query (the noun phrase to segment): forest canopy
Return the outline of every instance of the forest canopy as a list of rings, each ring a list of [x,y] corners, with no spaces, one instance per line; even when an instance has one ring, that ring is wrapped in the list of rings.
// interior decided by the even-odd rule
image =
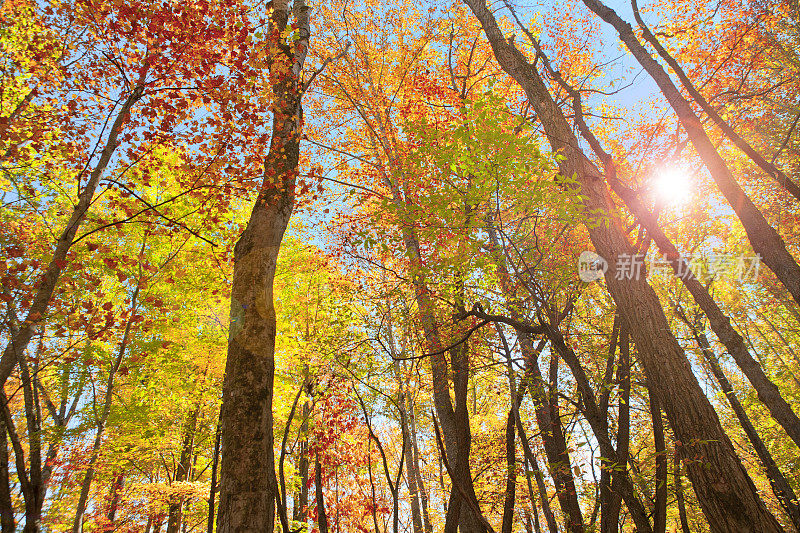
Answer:
[[[800,532],[800,7],[796,0],[500,1],[254,0],[1,0],[0,19],[0,532],[549,533]]]

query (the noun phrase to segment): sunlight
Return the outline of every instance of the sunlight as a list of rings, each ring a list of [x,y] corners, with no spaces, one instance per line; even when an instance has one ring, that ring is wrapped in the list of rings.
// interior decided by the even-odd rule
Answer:
[[[679,167],[666,167],[656,174],[654,188],[658,201],[662,202],[666,205],[685,205],[691,199],[692,193],[692,188],[691,177],[686,169]]]

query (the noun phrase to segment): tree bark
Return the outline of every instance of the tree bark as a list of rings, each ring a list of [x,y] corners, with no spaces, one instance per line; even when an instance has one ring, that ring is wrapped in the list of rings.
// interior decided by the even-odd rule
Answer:
[[[299,40],[292,43],[293,54],[276,53],[269,63],[275,107],[270,148],[264,164],[264,181],[246,227],[234,249],[234,268],[231,298],[230,327],[225,378],[223,386],[221,486],[217,530],[221,533],[256,531],[270,533],[274,530],[276,498],[278,491],[273,444],[274,437],[272,408],[276,330],[276,315],[273,298],[273,283],[280,246],[293,209],[302,124],[302,87],[300,76],[308,48],[310,7],[300,0],[293,4],[293,13],[300,35]],[[287,0],[274,0],[267,34],[275,37],[286,29],[289,17]]]
[[[664,429],[660,406],[656,397],[651,391],[648,383],[649,402],[649,406],[652,423],[656,467],[655,478],[655,493],[653,515],[654,526],[653,529],[654,533],[665,533],[667,522],[667,461]]]
[[[616,266],[625,253],[630,257],[634,252],[618,219],[613,215],[614,209],[600,173],[581,151],[576,137],[538,73],[519,50],[505,39],[493,15],[483,0],[465,0],[481,23],[501,67],[521,85],[544,128],[553,151],[562,154],[559,164],[562,175],[576,177],[587,208],[592,212],[603,213],[608,219],[587,229],[598,253],[609,261],[610,270],[605,273],[606,284],[637,346],[646,375],[652,382],[658,398],[678,439],[685,444],[682,450],[683,456],[699,458],[689,464],[689,474],[701,506],[714,532],[764,531],[781,531],[781,527],[763,504],[752,481],[742,465],[713,408],[701,389],[684,353],[671,331],[655,291],[642,279],[615,279]],[[800,275],[795,280],[800,285]]]
[[[218,482],[217,478],[220,453],[221,427],[220,421],[218,418],[215,434],[215,443],[212,462],[209,495],[209,508],[207,524],[207,533],[213,533],[214,531],[216,493],[218,490]]]
[[[329,533],[329,528],[327,516],[325,508],[324,497],[322,486],[322,474],[320,461],[318,455],[315,459],[315,487],[316,495],[317,517],[318,528],[320,533]]]
[[[682,481],[680,452],[676,449],[674,456],[674,476],[676,500],[678,507],[680,524],[681,524],[682,533],[691,533],[688,523]]]
[[[9,458],[7,433],[5,425],[5,417],[0,417],[0,530],[3,533],[14,533],[15,529],[14,511],[11,496],[11,491],[9,471]],[[6,397],[2,397],[0,401],[4,401]]]
[[[508,414],[505,434],[506,448],[506,489],[504,499],[504,506],[502,522],[502,533],[512,533],[514,521],[514,513],[516,489],[516,443],[515,420],[514,408],[511,408]]]

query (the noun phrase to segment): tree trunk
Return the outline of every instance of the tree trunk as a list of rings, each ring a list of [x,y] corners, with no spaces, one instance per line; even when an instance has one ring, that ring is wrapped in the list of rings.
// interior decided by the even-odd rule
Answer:
[[[620,354],[616,380],[620,388],[620,395],[618,409],[618,427],[616,459],[612,476],[609,504],[607,510],[607,516],[601,514],[601,532],[617,533],[619,526],[619,519],[621,508],[622,498],[620,491],[623,476],[618,469],[627,469],[627,459],[629,455],[630,435],[630,391],[631,387],[630,376],[631,361],[630,356],[630,340],[627,330],[623,327],[619,333],[619,348]]]
[[[209,508],[207,524],[207,533],[214,533],[214,528],[216,493],[218,490],[218,481],[217,479],[220,454],[220,446],[221,434],[220,421],[218,418],[215,434],[215,440],[214,453],[212,461],[210,486],[209,493]]]
[[[654,525],[653,529],[654,533],[665,533],[667,522],[667,461],[664,429],[660,406],[648,383],[649,403],[650,412],[652,423],[655,452],[656,471],[655,476],[655,492],[653,516]]]
[[[514,512],[516,488],[516,448],[515,415],[513,407],[508,413],[505,436],[506,438],[506,463],[507,467],[506,480],[506,488],[504,500],[504,508],[502,522],[502,533],[512,533],[514,520]]]
[[[192,460],[194,448],[195,431],[200,410],[200,404],[196,408],[192,413],[185,429],[182,441],[180,457],[173,482],[179,483],[188,481],[192,465]],[[182,522],[183,506],[183,498],[177,501],[170,501],[168,512],[168,520],[166,533],[178,533]]]
[[[131,107],[143,96],[143,87],[139,84],[124,101],[112,125],[100,158],[92,171],[85,186],[81,190],[79,185],[78,201],[62,233],[56,242],[51,261],[47,266],[27,314],[16,333],[12,335],[0,359],[0,388],[4,385],[16,363],[17,354],[23,354],[45,316],[60,276],[66,263],[66,257],[78,230],[85,219],[101,177],[118,145],[118,138]],[[145,71],[140,77],[140,84],[144,79]]]
[[[583,531],[583,518],[577,498],[577,492],[574,481],[568,449],[558,413],[553,413],[553,407],[544,386],[545,382],[539,368],[536,352],[529,335],[525,333],[518,332],[519,340],[526,366],[526,372],[531,371],[532,379],[529,387],[534,402],[536,418],[544,445],[549,470],[554,483],[564,519],[566,532],[578,533]]]
[[[420,502],[422,513],[425,533],[433,533],[433,529],[428,506],[428,497],[424,482],[421,476],[419,465],[420,463],[420,454],[417,441],[416,422],[416,417],[414,413],[414,405],[411,397],[407,396],[408,405],[409,425],[411,441],[410,441],[413,452],[413,469],[417,479],[417,484],[420,496]]]
[[[11,491],[9,471],[9,462],[8,441],[5,423],[5,417],[0,417],[0,531],[3,533],[14,533],[15,529],[14,511],[11,496]],[[0,401],[4,401],[6,397],[2,397]]]
[[[800,420],[780,393],[778,388],[765,373],[761,365],[753,358],[742,337],[732,325],[730,320],[709,293],[707,288],[693,275],[688,264],[671,241],[657,224],[657,220],[644,206],[632,191],[623,186],[617,179],[610,179],[612,188],[623,200],[642,225],[646,228],[650,236],[670,263],[673,270],[709,319],[712,330],[721,341],[755,389],[759,399],[767,408],[773,417],[784,429],[793,441],[800,447]]]
[[[329,533],[329,528],[327,516],[325,508],[324,498],[322,484],[322,474],[320,461],[318,455],[315,458],[315,486],[316,496],[317,518],[318,528],[320,533]]]
[[[592,11],[609,24],[619,33],[619,38],[656,83],[664,96],[675,111],[680,122],[718,187],[740,220],[754,250],[772,271],[793,297],[800,305],[800,267],[788,250],[783,240],[736,181],[727,165],[704,130],[702,124],[689,103],[675,86],[667,73],[657,61],[653,59],[634,33],[632,27],[618,16],[616,12],[608,7],[599,0],[583,0],[584,4]]]
[[[682,533],[691,533],[688,523],[682,481],[680,452],[676,449],[674,456],[674,476],[676,500],[678,507],[680,524],[681,524]]]
[[[113,526],[118,508],[122,490],[124,483],[124,473],[118,473],[114,478],[111,490],[111,496],[109,504],[109,508],[107,514],[107,519],[110,525]]]
[[[293,4],[293,13],[300,37],[292,43],[292,55],[277,52],[270,65],[275,107],[270,148],[264,164],[264,181],[246,228],[234,248],[234,270],[232,284],[230,322],[225,379],[223,385],[221,486],[217,530],[222,533],[250,530],[270,533],[274,530],[276,498],[278,491],[273,444],[273,418],[272,409],[276,328],[276,315],[273,298],[273,282],[280,246],[293,209],[302,123],[302,88],[300,76],[308,47],[310,7],[300,0]],[[277,0],[272,3],[268,35],[278,35],[286,29],[289,16],[287,2]]]
[[[618,219],[614,216],[611,201],[601,175],[581,151],[576,137],[538,73],[519,50],[506,40],[484,0],[465,0],[480,21],[499,63],[523,88],[545,130],[553,151],[562,154],[559,164],[562,175],[576,176],[587,208],[592,212],[602,213],[608,218],[602,223],[588,227],[589,235],[599,254],[608,260],[610,269],[605,274],[606,284],[637,347],[646,373],[678,439],[683,443],[682,455],[698,459],[689,464],[689,474],[701,506],[714,532],[761,531],[765,532],[782,531],[781,527],[763,504],[752,481],[742,465],[713,408],[701,389],[684,353],[671,331],[655,291],[642,279],[615,279],[617,266],[634,252]],[[800,284],[800,275],[795,281]]]

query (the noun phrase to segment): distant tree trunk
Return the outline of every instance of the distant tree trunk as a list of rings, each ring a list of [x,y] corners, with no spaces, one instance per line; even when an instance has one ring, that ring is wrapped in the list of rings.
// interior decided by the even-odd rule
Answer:
[[[418,444],[416,428],[416,417],[414,413],[414,404],[411,397],[407,395],[408,407],[407,409],[409,417],[408,419],[411,439],[411,447],[413,451],[413,470],[417,480],[417,486],[419,490],[421,510],[422,510],[423,522],[425,533],[433,533],[433,528],[429,512],[427,491],[420,472],[420,454]]]
[[[212,462],[209,495],[209,508],[207,524],[207,533],[213,533],[214,529],[216,494],[218,490],[218,469],[220,454],[220,444],[221,434],[220,421],[218,418],[215,434],[215,442]]]
[[[736,181],[726,163],[703,128],[702,123],[695,113],[691,105],[675,86],[668,74],[639,41],[630,24],[621,19],[616,12],[598,0],[583,0],[584,4],[619,33],[619,38],[656,83],[664,96],[674,110],[680,122],[716,184],[740,220],[754,250],[772,271],[793,297],[800,305],[800,267],[787,249],[784,241]]]
[[[528,334],[518,332],[519,340],[526,366],[526,371],[532,372],[532,379],[529,388],[534,402],[536,418],[544,445],[549,470],[554,482],[565,523],[565,532],[581,533],[583,529],[583,519],[577,496],[577,491],[574,481],[568,449],[558,413],[553,411],[554,406],[550,401],[545,386],[545,382],[539,368],[536,351]]]
[[[118,508],[122,490],[124,483],[124,473],[119,472],[114,478],[111,490],[111,495],[107,517],[108,522],[113,526]]]
[[[398,367],[398,361],[394,361],[398,380],[401,388],[398,406],[402,411],[400,418],[403,440],[407,443],[404,449],[406,468],[406,479],[408,487],[410,503],[412,514],[412,523],[414,533],[423,533],[423,524],[419,498],[419,488],[417,484],[418,475],[415,468],[414,459],[413,448],[410,444],[412,438],[409,426],[407,392],[402,386],[402,381]]]
[[[292,7],[299,38],[291,44],[291,55],[279,51],[271,58],[270,68],[275,107],[270,147],[264,165],[264,181],[246,227],[234,249],[234,267],[231,297],[230,327],[225,378],[223,386],[221,486],[217,529],[219,533],[231,533],[245,530],[273,533],[275,520],[275,505],[278,491],[273,444],[274,438],[272,406],[275,363],[276,315],[273,298],[273,282],[280,246],[293,209],[302,127],[302,88],[301,73],[308,48],[310,7],[302,0],[297,0]],[[267,34],[282,41],[289,18],[287,0],[274,0]]]
[[[188,422],[185,428],[181,448],[181,452],[174,479],[174,483],[180,483],[188,481],[192,465],[196,427],[200,409],[199,402],[197,406],[191,414]],[[167,533],[178,533],[181,525],[183,512],[183,498],[177,501],[170,501],[168,515]]]
[[[702,456],[703,460],[689,463],[689,474],[701,506],[714,532],[752,531],[779,532],[782,528],[763,504],[753,483],[742,465],[711,404],[703,392],[680,345],[672,333],[657,295],[644,279],[616,279],[616,271],[634,251],[614,211],[603,177],[581,150],[572,128],[555,102],[539,74],[516,47],[506,39],[484,0],[465,0],[481,23],[500,66],[521,85],[542,124],[553,151],[562,155],[559,165],[561,174],[576,177],[586,206],[590,211],[602,213],[606,218],[601,224],[588,226],[589,235],[598,253],[608,261],[609,269],[605,275],[606,285],[638,349],[643,367],[653,386],[677,439],[684,443],[682,453],[689,457]],[[800,276],[796,276],[796,283],[800,285]]]
[[[649,403],[650,412],[652,423],[656,468],[655,481],[655,492],[653,516],[654,525],[653,529],[654,533],[665,533],[667,522],[667,461],[664,429],[660,406],[648,383]]]
[[[298,488],[295,505],[293,512],[293,521],[304,521],[307,515],[308,503],[309,460],[308,457],[308,420],[310,415],[309,402],[307,398],[303,403],[301,410],[301,414],[302,420],[300,428],[299,456],[298,463],[298,473],[300,480],[300,484]],[[308,380],[308,368],[306,364],[304,368],[304,379]]]
[[[631,365],[629,336],[626,329],[622,328],[620,335],[620,356],[616,379],[620,387],[620,394],[618,410],[617,462],[615,468],[627,468],[627,459],[629,455],[630,435],[630,391],[631,387],[630,376]],[[614,533],[618,532],[619,517],[621,509],[622,497],[619,491],[622,477],[618,471],[612,477],[610,504],[608,508],[608,518],[601,516],[601,531]]]
[[[584,369],[574,351],[565,341],[559,329],[549,324],[546,330],[552,346],[559,353],[570,369],[582,396],[582,410],[598,441],[602,455],[611,461],[612,494],[609,500],[607,527],[614,529],[620,507],[619,496],[624,499],[638,530],[643,533],[649,533],[652,529],[647,514],[641,501],[636,494],[627,469],[629,438],[629,406],[627,401],[623,401],[630,389],[629,380],[630,365],[629,342],[626,326],[620,327],[620,358],[617,379],[622,389],[623,398],[620,402],[619,416],[620,417],[617,450],[611,443],[606,419],[601,416],[595,395]],[[604,523],[601,515],[601,525]]]
[[[3,533],[13,533],[17,530],[15,528],[14,511],[11,496],[11,491],[9,471],[9,458],[7,433],[4,421],[5,417],[0,416],[0,531]],[[0,399],[0,401],[5,401],[5,394]]]
[[[514,513],[516,489],[516,446],[515,415],[513,407],[508,413],[505,436],[506,446],[506,488],[504,500],[504,507],[502,523],[502,533],[512,533],[514,521]]]
[[[679,451],[676,449],[674,455],[674,476],[676,500],[677,502],[682,533],[691,533],[688,523],[682,482],[681,465],[681,459]]]
[[[329,533],[329,526],[325,507],[322,483],[322,473],[321,466],[318,455],[315,458],[315,487],[316,495],[317,517],[318,528],[320,533]]]

